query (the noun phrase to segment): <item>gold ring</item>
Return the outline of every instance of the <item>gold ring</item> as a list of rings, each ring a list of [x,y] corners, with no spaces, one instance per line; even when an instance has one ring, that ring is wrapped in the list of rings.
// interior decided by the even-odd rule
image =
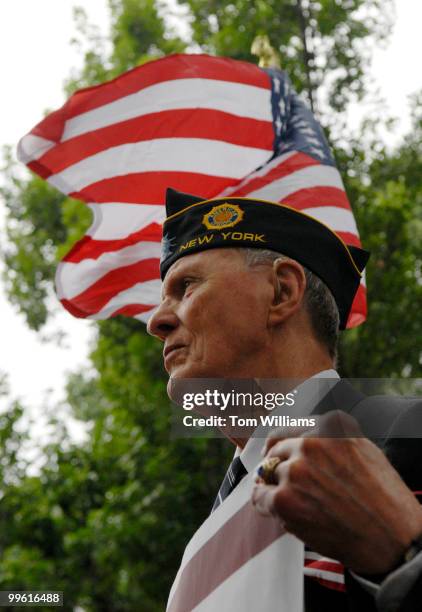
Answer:
[[[277,484],[277,481],[275,477],[275,470],[277,466],[281,463],[281,459],[277,457],[273,457],[264,460],[258,467],[257,470],[257,476],[263,480],[267,484]]]

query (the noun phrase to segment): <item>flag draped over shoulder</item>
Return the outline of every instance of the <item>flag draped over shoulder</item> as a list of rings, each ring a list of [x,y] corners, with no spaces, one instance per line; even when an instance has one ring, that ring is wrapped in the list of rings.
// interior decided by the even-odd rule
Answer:
[[[186,547],[180,567],[171,589],[166,612],[222,612],[272,610],[279,612],[303,612],[303,575],[304,553],[303,543],[282,528],[279,519],[260,516],[249,501],[255,475],[251,473],[243,479],[235,489],[201,526]]]
[[[360,246],[357,228],[341,179],[320,126],[307,106],[293,90],[285,73],[276,69],[262,69],[252,64],[219,57],[180,54],[149,62],[103,84],[78,91],[58,110],[49,115],[22,138],[18,146],[18,159],[66,195],[85,201],[93,213],[93,223],[83,238],[76,243],[58,266],[56,284],[58,296],[65,308],[77,317],[104,319],[122,314],[146,321],[160,300],[159,262],[166,187],[170,187],[204,197],[241,196],[281,202],[303,211],[328,225],[348,244]],[[361,283],[347,325],[353,327],[366,319],[366,288]]]

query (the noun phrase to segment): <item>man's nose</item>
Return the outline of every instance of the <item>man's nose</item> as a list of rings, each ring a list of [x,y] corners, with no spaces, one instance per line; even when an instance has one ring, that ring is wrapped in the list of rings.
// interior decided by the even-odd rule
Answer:
[[[177,316],[166,301],[163,301],[150,318],[147,324],[147,332],[151,335],[155,336],[164,341],[171,332],[180,324]]]

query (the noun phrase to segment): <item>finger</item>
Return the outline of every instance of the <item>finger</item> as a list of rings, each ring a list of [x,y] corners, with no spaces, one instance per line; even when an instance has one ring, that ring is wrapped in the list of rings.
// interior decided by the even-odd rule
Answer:
[[[271,431],[268,435],[265,442],[261,453],[263,456],[267,454],[270,449],[278,442],[290,438],[298,438],[311,428],[304,426],[302,427],[283,427],[277,428]]]
[[[276,442],[268,451],[265,457],[267,459],[274,457],[277,457],[284,461],[290,458],[291,456],[299,451],[303,443],[301,437],[298,438],[286,439]]]
[[[320,418],[315,429],[315,434],[321,437],[350,438],[362,437],[363,433],[358,423],[351,415],[339,410],[334,410],[327,413]]]
[[[259,513],[264,516],[271,516],[275,514],[274,505],[274,498],[276,491],[277,487],[274,485],[256,484],[253,489],[251,499],[252,504]]]

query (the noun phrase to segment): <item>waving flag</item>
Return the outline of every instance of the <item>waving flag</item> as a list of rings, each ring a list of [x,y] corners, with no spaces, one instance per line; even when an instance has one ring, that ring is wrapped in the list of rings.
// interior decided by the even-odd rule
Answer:
[[[76,92],[60,109],[50,114],[19,142],[18,156],[27,166],[65,194],[85,201],[93,213],[93,223],[83,238],[76,243],[58,266],[56,284],[58,296],[65,308],[77,317],[104,319],[122,314],[146,321],[158,303],[160,290],[159,269],[161,227],[164,217],[165,189],[169,187],[208,198],[241,195],[282,202],[304,211],[330,226],[348,244],[360,246],[357,228],[341,179],[320,126],[306,105],[292,89],[287,76],[280,70],[262,69],[250,63],[209,56],[180,54],[149,62],[103,84]],[[366,315],[365,287],[360,285],[347,326],[352,327],[362,322]]]

